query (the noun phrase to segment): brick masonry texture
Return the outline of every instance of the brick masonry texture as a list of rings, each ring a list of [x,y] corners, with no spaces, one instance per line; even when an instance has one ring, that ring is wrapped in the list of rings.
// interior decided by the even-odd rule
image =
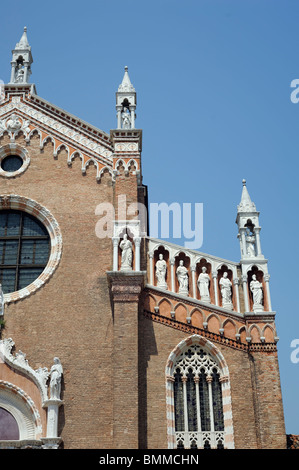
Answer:
[[[82,176],[80,160],[76,159],[68,167],[66,152],[62,149],[54,159],[52,143],[47,143],[41,152],[39,137],[33,137],[28,145],[20,135],[15,141],[26,148],[32,161],[24,173],[13,179],[0,179],[0,194],[17,194],[35,200],[51,212],[59,224],[63,241],[62,255],[58,268],[46,284],[24,299],[7,305],[5,313],[6,327],[2,336],[13,338],[17,350],[23,350],[32,368],[51,366],[54,356],[59,356],[64,368],[62,392],[63,405],[60,409],[59,430],[65,449],[92,448],[136,448],[167,449],[166,390],[165,368],[170,352],[189,334],[145,317],[140,299],[141,277],[124,288],[121,278],[115,280],[108,274],[112,269],[112,244],[109,238],[99,239],[94,229],[99,216],[94,215],[97,205],[103,202],[112,202],[117,208],[117,197],[122,194],[127,195],[127,204],[141,200],[144,193],[138,185],[136,175],[121,172],[114,183],[108,173],[97,183],[92,165]],[[278,364],[276,352],[251,352],[234,349],[218,343],[218,347],[229,368],[235,448],[285,448],[286,444]],[[141,246],[141,269],[147,271],[145,245]],[[5,135],[0,141],[0,146],[10,143],[10,139]]]

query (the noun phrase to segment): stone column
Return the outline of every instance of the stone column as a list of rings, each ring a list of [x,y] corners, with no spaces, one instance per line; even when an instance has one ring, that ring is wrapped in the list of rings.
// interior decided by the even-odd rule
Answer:
[[[245,311],[248,312],[249,312],[249,305],[248,292],[247,279],[247,275],[242,275],[243,291],[244,295]]]
[[[271,313],[272,309],[270,294],[270,289],[269,285],[270,275],[265,273],[264,278],[266,289],[267,297],[268,309]]]
[[[118,253],[119,239],[120,241],[119,237],[114,237],[112,238],[113,246],[113,271],[118,271]]]
[[[239,286],[239,279],[240,278],[236,277],[233,279],[234,289],[234,293],[236,297],[237,305],[237,312],[240,312],[241,308],[240,307],[240,303]]]
[[[260,233],[261,227],[255,227],[254,230],[256,240],[256,244],[257,256],[260,256],[262,253],[261,248],[260,237]]]
[[[192,265],[191,268],[192,284],[193,294],[193,298],[197,299],[196,292],[196,265]]]
[[[174,292],[175,292],[175,272],[174,270],[175,260],[176,259],[172,258],[168,261],[170,262],[171,280],[171,291]]]
[[[134,129],[135,127],[135,114],[136,106],[130,106],[131,123],[131,128]]]
[[[240,228],[240,241],[242,249],[242,258],[243,258],[247,257],[246,242],[246,228]]]
[[[44,406],[47,408],[47,433],[46,438],[43,438],[43,440],[47,446],[52,448],[58,446],[61,440],[58,436],[58,425],[59,407],[64,403],[59,399],[50,399],[45,402]]]
[[[116,106],[117,112],[117,128],[120,129],[121,129],[121,112],[122,106]]]
[[[154,271],[153,262],[154,254],[153,252],[149,252],[148,254],[149,260],[150,278],[150,284],[153,285],[154,285]]]
[[[219,306],[218,292],[217,279],[217,273],[218,275],[217,271],[213,271],[212,274],[214,288],[215,298],[215,302],[216,306]]]
[[[140,251],[141,241],[141,237],[134,237],[135,253],[135,271],[140,271]]]
[[[11,63],[11,67],[12,65],[11,72],[11,76],[10,83],[14,83],[15,76],[16,70],[16,62],[14,61],[12,62]]]

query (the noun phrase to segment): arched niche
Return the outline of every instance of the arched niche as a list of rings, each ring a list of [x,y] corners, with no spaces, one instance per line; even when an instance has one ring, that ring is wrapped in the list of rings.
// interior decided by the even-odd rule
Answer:
[[[156,249],[154,253],[154,285],[157,286],[156,268],[156,264],[157,262],[160,258],[161,255],[163,260],[165,260],[167,268],[166,273],[166,282],[168,290],[171,290],[171,284],[170,263],[170,257],[169,252],[163,245],[159,245]]]
[[[262,285],[263,294],[262,305],[264,310],[267,311],[268,309],[267,297],[266,292],[266,288],[264,278],[264,274],[262,270],[257,266],[253,265],[247,274],[248,276],[248,283],[247,281],[248,289],[248,294],[250,311],[253,311],[253,295],[251,291],[250,285],[252,280],[253,280],[253,276],[255,276],[257,281],[259,281]]]
[[[192,282],[190,268],[191,261],[189,256],[181,250],[179,253],[175,255],[174,261],[175,279],[175,292],[179,292],[179,283],[177,275],[177,269],[179,266],[182,261],[184,267],[187,268],[188,272],[188,285],[189,295],[192,295]]]
[[[201,300],[200,294],[197,282],[199,276],[202,272],[202,268],[205,267],[210,280],[209,285],[209,290],[211,302],[213,304],[215,304],[215,296],[212,279],[212,270],[211,263],[206,260],[208,259],[204,258],[201,258],[196,264],[196,298],[200,300]]]
[[[122,255],[122,250],[120,246],[120,244],[124,238],[125,234],[126,235],[128,240],[131,242],[132,250],[132,261],[131,266],[133,270],[134,265],[135,247],[134,238],[133,234],[130,230],[129,226],[125,226],[120,232],[119,235],[118,254],[118,266],[121,267]]]
[[[218,269],[217,274],[217,285],[218,293],[219,305],[223,307],[226,307],[223,303],[223,299],[222,298],[220,281],[223,277],[225,272],[226,274],[227,272],[227,277],[230,281],[232,285],[231,286],[231,294],[232,308],[237,311],[236,298],[235,300],[233,281],[233,274],[232,270],[226,265],[224,264]]]

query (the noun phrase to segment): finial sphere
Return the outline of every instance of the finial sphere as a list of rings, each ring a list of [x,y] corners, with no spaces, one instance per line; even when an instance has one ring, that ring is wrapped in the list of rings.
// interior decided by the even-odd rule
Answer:
[[[243,185],[246,185],[246,180],[244,178],[242,181]]]

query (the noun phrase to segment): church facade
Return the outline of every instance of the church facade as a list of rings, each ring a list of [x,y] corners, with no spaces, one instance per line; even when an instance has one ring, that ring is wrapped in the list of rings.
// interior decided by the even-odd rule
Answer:
[[[149,236],[146,228],[146,213],[139,209],[147,207],[147,188],[143,183],[141,155],[142,151],[142,132],[135,124],[136,93],[126,68],[116,95],[117,126],[107,134],[39,97],[33,84],[29,81],[33,59],[25,28],[24,33],[13,51],[10,82],[3,87],[0,106],[0,275],[1,290],[0,389],[0,448],[122,449],[287,448],[277,352],[278,337],[270,293],[270,277],[260,238],[259,212],[252,201],[244,180],[236,217],[241,256],[238,262],[188,249]]]

